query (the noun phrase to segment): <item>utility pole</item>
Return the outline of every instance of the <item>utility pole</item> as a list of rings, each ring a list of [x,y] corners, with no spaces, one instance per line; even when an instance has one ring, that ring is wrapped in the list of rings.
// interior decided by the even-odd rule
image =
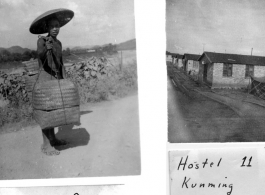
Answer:
[[[203,43],[203,53],[204,51],[204,47],[205,43]]]
[[[120,71],[122,71],[123,62],[122,51],[121,49],[121,60],[120,67]]]
[[[253,48],[251,48],[251,55],[252,57]]]

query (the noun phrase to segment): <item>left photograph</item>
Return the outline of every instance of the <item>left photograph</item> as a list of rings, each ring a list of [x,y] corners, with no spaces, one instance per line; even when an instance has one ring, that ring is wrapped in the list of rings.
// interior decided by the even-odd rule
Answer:
[[[94,186],[66,186],[46,187],[30,187],[10,188],[0,188],[0,194],[9,195],[37,195],[35,194],[42,195],[52,194],[61,195],[80,195],[84,194],[89,195],[111,195],[115,194],[116,195],[120,195],[124,194],[125,190],[125,189],[124,185],[106,185],[108,186],[102,185],[96,185]]]
[[[124,1],[102,0],[91,2],[83,0],[53,2],[46,0],[35,2],[24,0],[16,2],[4,0],[1,4],[0,49],[0,180],[88,177],[127,176],[141,174],[140,144],[138,97],[137,66],[134,9],[134,1],[128,0]]]

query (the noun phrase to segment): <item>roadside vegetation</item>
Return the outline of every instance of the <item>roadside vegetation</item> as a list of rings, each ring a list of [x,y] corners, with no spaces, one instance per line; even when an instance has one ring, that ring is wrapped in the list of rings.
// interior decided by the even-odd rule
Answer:
[[[37,56],[37,52],[32,50],[28,50],[22,53],[13,53],[7,50],[3,50],[1,51],[0,52],[0,63],[14,62],[25,61],[26,61],[32,58],[36,58]]]
[[[119,64],[113,64],[104,57],[91,57],[87,61],[77,62],[67,68],[67,73],[68,79],[72,80],[77,86],[79,91],[81,104],[85,104],[89,102],[97,102],[116,99],[129,95],[137,90],[137,64],[135,59],[123,65],[121,70]],[[13,75],[7,73],[1,72],[0,77],[0,133],[11,131],[16,131],[27,125],[35,124],[32,115],[33,110],[25,86],[25,80],[23,79],[26,74],[25,72]]]
[[[135,91],[137,88],[137,66],[135,60],[127,64],[120,71],[119,67],[113,64],[104,57],[98,58],[92,57],[85,61],[76,64],[67,70],[68,79],[72,80],[77,86],[79,91],[81,103],[84,104],[88,102],[98,102],[108,100],[116,99],[128,95],[131,91]]]
[[[27,92],[25,88],[25,83],[24,78],[25,72],[22,72],[14,74],[10,74],[0,71],[0,127],[2,127],[7,124],[12,123],[17,123],[22,121],[27,122],[33,121],[32,120],[32,109]]]

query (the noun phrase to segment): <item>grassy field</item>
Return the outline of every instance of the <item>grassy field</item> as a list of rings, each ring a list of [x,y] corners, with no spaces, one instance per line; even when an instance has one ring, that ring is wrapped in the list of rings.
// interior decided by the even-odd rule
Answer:
[[[8,62],[4,63],[0,63],[0,71],[2,71],[9,74],[13,74],[18,72],[22,72],[24,68],[22,62]]]
[[[13,62],[8,62],[0,63],[0,70],[10,69],[14,68],[23,67],[23,66],[22,62],[18,62],[17,61]]]

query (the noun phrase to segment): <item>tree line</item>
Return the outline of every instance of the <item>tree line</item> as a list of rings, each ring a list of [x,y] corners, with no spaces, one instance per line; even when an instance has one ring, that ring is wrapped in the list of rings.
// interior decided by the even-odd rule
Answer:
[[[97,53],[101,53],[106,52],[108,54],[112,54],[117,53],[117,45],[114,45],[110,43],[104,46],[100,46],[95,48],[90,49],[84,48],[71,51],[69,49],[69,53],[66,49],[66,54],[75,53],[85,53],[89,51],[87,50],[93,50]]]
[[[101,47],[95,50],[98,52],[102,51],[103,52],[107,52],[109,54],[117,53],[117,45],[114,45],[110,43],[109,44]]]
[[[9,51],[5,49],[1,51],[0,52],[0,63],[6,62],[23,61],[27,61],[31,59],[31,58],[35,58],[34,59],[38,57],[37,51],[32,50],[28,50],[23,53],[12,53]],[[115,45],[109,44],[107,45],[96,49],[96,52],[106,52],[110,54],[118,52],[117,51],[117,46]],[[66,56],[70,55],[71,51],[69,48],[66,48],[66,50],[63,50],[63,55]],[[85,50],[86,52],[86,49]]]
[[[30,51],[26,51],[23,53],[12,53],[7,50],[2,50],[0,53],[0,63],[4,62],[21,61],[27,61],[31,59],[32,58],[37,58],[37,51],[32,50]]]

